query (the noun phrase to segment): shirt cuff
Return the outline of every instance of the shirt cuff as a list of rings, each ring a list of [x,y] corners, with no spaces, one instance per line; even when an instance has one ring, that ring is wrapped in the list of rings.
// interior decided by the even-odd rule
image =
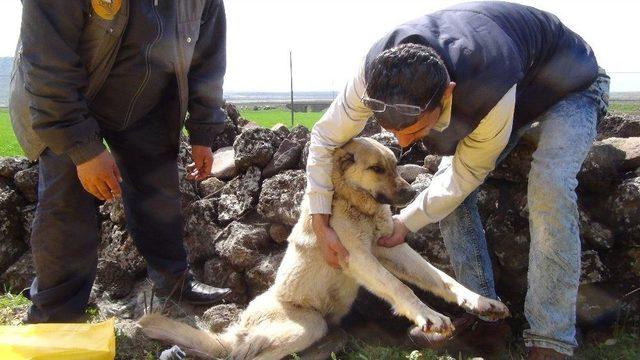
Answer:
[[[106,149],[104,145],[100,139],[93,139],[86,143],[80,144],[67,151],[67,154],[71,159],[75,165],[79,165],[88,161],[92,159],[100,154]]]
[[[397,217],[410,231],[415,233],[428,224],[432,223],[427,215],[416,203],[416,200],[414,202],[400,212],[400,213]]]
[[[308,193],[309,198],[310,214],[331,214],[332,206],[332,193]]]

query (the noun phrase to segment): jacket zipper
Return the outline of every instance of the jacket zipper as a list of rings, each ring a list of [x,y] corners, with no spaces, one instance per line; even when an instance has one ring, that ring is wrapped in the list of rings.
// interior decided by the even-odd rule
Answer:
[[[149,60],[151,50],[156,43],[160,40],[163,34],[163,25],[157,8],[159,0],[153,0],[153,8],[154,14],[156,18],[158,26],[158,33],[156,37],[147,47],[145,51],[145,75],[142,82],[140,86],[134,95],[128,109],[127,113],[125,117],[124,123],[122,129],[126,128],[130,120],[131,115],[136,104],[138,99],[142,93],[150,77],[150,72],[151,72]]]

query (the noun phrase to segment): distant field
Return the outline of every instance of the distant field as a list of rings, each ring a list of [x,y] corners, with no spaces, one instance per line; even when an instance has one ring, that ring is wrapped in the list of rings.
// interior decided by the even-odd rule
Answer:
[[[640,114],[640,102],[632,101],[612,101],[610,105],[610,111],[625,113],[634,114]]]
[[[262,126],[269,128],[278,123],[282,123],[291,127],[291,121],[290,112],[285,109],[273,109],[271,110],[241,110],[240,112],[243,118],[250,120]],[[11,156],[24,155],[13,133],[9,118],[8,110],[0,108],[0,156]],[[610,106],[610,111],[617,112],[635,114],[640,114],[640,102],[632,101],[613,101]],[[294,113],[294,125],[301,125],[310,128],[319,120],[323,113],[321,112],[310,112],[306,113]]]
[[[9,118],[8,109],[0,109],[0,156],[11,156],[22,155],[23,153],[17,141],[13,132],[11,124]]]
[[[254,122],[264,127],[269,128],[276,124],[281,123],[291,127],[291,115],[289,110],[285,109],[273,109],[271,110],[240,110],[241,116],[246,119]],[[308,128],[310,128],[319,120],[323,113],[321,112],[309,112],[305,113],[297,112],[294,115],[294,125],[302,125]]]

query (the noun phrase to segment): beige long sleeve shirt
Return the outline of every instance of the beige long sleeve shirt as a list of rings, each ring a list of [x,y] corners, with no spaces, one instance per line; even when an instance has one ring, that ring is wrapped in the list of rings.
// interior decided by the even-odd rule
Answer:
[[[399,218],[410,230],[414,232],[427,225],[441,220],[449,214],[474,190],[483,182],[489,172],[494,169],[496,160],[508,142],[512,128],[515,103],[516,85],[514,85],[482,120],[475,130],[459,142],[452,160],[452,165],[434,177],[429,187],[425,190],[407,207],[401,211]],[[355,77],[351,80],[312,129],[307,170],[307,191],[310,201],[311,213],[330,214],[333,189],[331,178],[333,151],[347,142],[361,132],[372,112],[360,101],[366,90],[363,65]],[[452,98],[444,104],[443,110],[433,130],[443,131],[450,123]]]

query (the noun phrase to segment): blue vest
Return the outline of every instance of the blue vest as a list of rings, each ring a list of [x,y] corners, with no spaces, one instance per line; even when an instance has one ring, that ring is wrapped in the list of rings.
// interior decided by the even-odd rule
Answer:
[[[452,116],[449,127],[443,132],[432,131],[424,141],[436,152],[444,154],[453,154],[458,141],[473,131],[479,123],[513,85],[517,84],[516,104],[514,118],[514,131],[534,120],[551,106],[570,93],[588,87],[597,77],[598,66],[592,49],[581,37],[562,24],[556,16],[531,7],[504,2],[476,2],[462,4],[424,16],[399,26],[374,44],[367,56],[365,68],[365,79],[369,81],[371,62],[384,50],[406,43],[417,43],[432,47],[442,58],[452,80],[457,84],[453,93]]]

